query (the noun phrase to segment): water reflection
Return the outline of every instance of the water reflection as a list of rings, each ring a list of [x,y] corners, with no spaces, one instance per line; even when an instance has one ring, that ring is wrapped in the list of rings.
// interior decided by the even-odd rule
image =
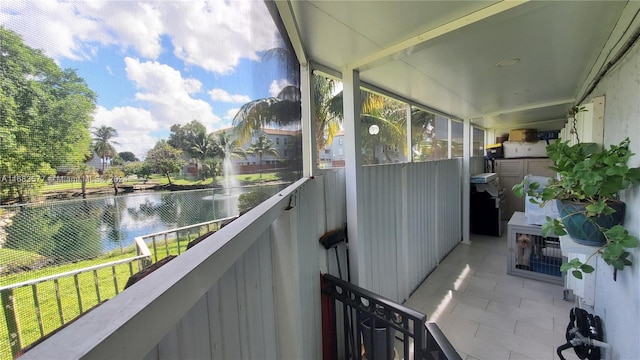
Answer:
[[[102,199],[104,208],[100,230],[102,239],[103,251],[109,251],[125,247],[134,243],[135,237],[165,230],[237,215],[238,211],[238,198],[241,193],[255,191],[255,188],[241,188],[230,195],[221,189],[213,189],[159,193],[145,193]],[[272,196],[287,185],[260,186],[260,191]]]

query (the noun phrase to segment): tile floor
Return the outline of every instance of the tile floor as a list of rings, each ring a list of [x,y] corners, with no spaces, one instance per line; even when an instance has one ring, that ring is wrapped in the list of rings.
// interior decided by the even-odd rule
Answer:
[[[435,321],[462,357],[467,360],[478,359],[559,359],[555,349],[565,342],[565,332],[569,319],[569,309],[575,304],[563,300],[563,286],[507,275],[507,243],[506,234],[502,238],[473,235],[471,245],[460,244],[453,250],[410,297],[404,305],[426,314],[430,321]],[[570,348],[562,353],[566,359],[579,359]]]

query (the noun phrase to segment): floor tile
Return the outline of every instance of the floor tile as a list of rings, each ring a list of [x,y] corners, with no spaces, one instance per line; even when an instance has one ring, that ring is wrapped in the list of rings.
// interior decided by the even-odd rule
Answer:
[[[563,290],[561,286],[506,274],[508,253],[505,235],[501,238],[472,235],[472,244],[460,244],[454,249],[414,292],[406,302],[407,306],[427,314],[428,320],[436,322],[463,359],[558,359],[555,349],[566,341],[564,336],[569,317],[569,310],[575,303],[563,300]],[[562,353],[568,359],[578,359],[571,348]]]
[[[476,337],[496,345],[507,349],[511,352],[515,352],[535,359],[552,359],[554,348],[553,346],[541,344],[525,337],[514,334],[486,325],[482,324],[478,330]]]

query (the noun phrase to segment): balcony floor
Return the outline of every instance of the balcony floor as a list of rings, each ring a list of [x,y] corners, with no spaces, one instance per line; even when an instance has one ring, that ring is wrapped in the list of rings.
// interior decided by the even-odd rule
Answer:
[[[565,342],[565,333],[569,318],[569,310],[575,303],[563,300],[563,286],[507,275],[507,241],[505,233],[502,238],[473,235],[471,245],[459,244],[428,277],[404,304],[427,315],[429,321],[435,321],[459,353],[463,359],[558,359],[556,348]],[[562,353],[568,359],[579,359],[570,348]]]

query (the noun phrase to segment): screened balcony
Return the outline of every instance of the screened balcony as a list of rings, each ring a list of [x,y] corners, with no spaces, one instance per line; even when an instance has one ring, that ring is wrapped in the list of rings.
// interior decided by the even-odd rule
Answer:
[[[562,300],[562,287],[506,275],[506,238],[475,236],[469,233],[469,175],[486,171],[482,154],[476,153],[479,135],[487,145],[506,128],[556,126],[564,121],[567,108],[606,94],[604,142],[610,145],[629,135],[635,152],[640,154],[640,137],[637,105],[640,47],[636,42],[640,24],[636,18],[640,5],[633,2],[556,3],[552,2],[281,2],[267,4],[291,43],[300,64],[303,177],[109,301],[90,312],[21,356],[25,359],[78,358],[220,358],[268,358],[319,359],[323,357],[320,273],[338,274],[338,263],[354,285],[426,314],[428,320],[437,323],[463,359],[555,358],[554,348],[562,343],[571,303]],[[362,147],[376,131],[362,134],[361,101],[364,92],[390,97],[404,104],[408,130],[417,109],[446,120],[446,156],[421,162],[413,157],[411,129],[396,161],[383,162],[384,143],[376,144],[368,155]],[[632,269],[620,273],[614,283],[605,265],[598,268],[595,312],[602,315],[613,356],[633,359],[640,351],[637,305],[640,295],[637,286],[640,271],[636,260]],[[338,79],[343,86],[344,162],[322,159],[317,150],[318,137],[313,121],[315,74]],[[323,233],[347,226],[349,249],[342,243],[329,252],[318,243]],[[629,209],[626,222],[636,234],[640,229],[632,220],[640,204],[637,190],[623,194]],[[456,125],[460,128],[461,147],[453,147]],[[513,67],[495,64],[518,57]],[[344,168],[323,169],[327,163],[344,164]]]

